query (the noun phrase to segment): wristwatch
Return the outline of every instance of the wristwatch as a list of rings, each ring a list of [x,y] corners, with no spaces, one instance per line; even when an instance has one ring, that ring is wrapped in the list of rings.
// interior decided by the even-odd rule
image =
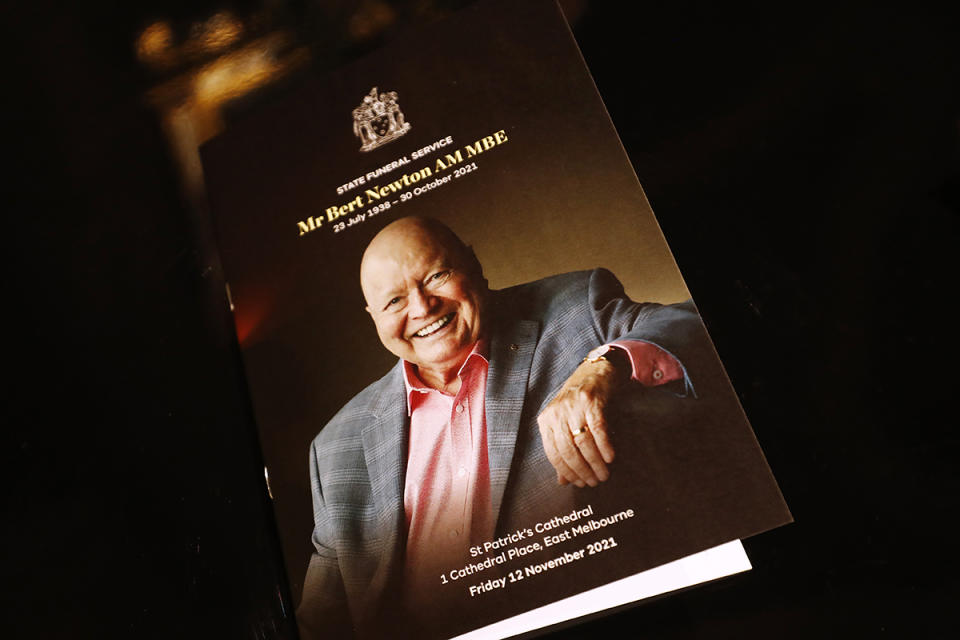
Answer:
[[[608,361],[607,354],[615,348],[611,345],[601,345],[591,350],[583,360],[587,362],[594,363],[604,360]]]
[[[591,350],[584,359],[583,362],[596,363],[602,361],[608,361],[620,375],[629,378],[632,374],[632,365],[626,351],[608,344],[609,345],[602,345]]]

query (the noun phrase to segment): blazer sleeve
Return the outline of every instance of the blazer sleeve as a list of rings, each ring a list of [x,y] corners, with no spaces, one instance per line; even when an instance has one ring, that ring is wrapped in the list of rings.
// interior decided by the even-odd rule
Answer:
[[[598,340],[598,345],[619,340],[638,340],[652,343],[667,352],[679,362],[684,372],[684,379],[687,392],[698,393],[701,365],[706,351],[710,351],[709,342],[700,317],[691,301],[668,305],[653,303],[638,303],[628,298],[619,280],[607,269],[598,269],[591,272],[588,293],[590,308]]]

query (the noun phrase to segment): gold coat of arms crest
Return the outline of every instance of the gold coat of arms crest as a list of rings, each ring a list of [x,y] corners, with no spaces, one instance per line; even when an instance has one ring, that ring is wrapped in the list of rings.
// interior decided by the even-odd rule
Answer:
[[[362,144],[360,151],[366,152],[388,143],[398,138],[411,129],[411,124],[405,120],[404,116],[397,102],[398,94],[394,91],[379,93],[377,87],[373,87],[363,99],[362,103],[353,110],[353,130],[355,135],[360,138]]]

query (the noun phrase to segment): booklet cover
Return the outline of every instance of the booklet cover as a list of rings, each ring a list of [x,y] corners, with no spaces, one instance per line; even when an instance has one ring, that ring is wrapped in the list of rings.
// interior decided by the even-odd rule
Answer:
[[[389,46],[250,115],[202,149],[205,174],[287,566],[302,637],[505,637],[748,568],[738,540],[791,521],[789,514],[558,6],[539,0],[517,5],[500,1],[472,5],[446,21],[399,36]]]

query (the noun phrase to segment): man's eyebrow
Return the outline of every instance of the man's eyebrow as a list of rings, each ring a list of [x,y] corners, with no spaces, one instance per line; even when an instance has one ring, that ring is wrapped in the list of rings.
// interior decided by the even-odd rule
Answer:
[[[395,298],[405,297],[408,293],[401,287],[391,287],[393,288],[383,290],[375,294],[375,296],[381,306],[386,306],[389,302]]]
[[[427,273],[425,277],[428,278],[441,271],[451,270],[453,267],[454,261],[448,258],[444,258],[436,261],[427,269]]]

